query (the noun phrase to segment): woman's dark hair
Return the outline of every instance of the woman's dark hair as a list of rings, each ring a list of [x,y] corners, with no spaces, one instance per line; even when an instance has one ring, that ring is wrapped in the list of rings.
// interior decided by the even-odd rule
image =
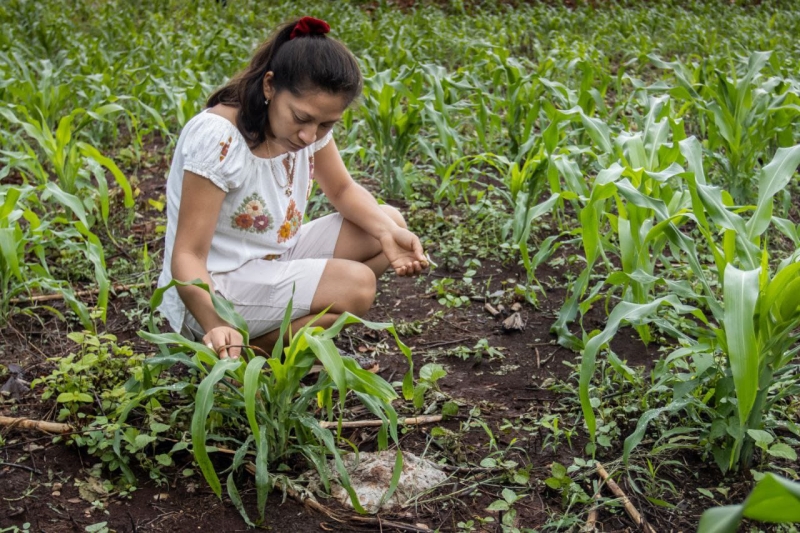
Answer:
[[[298,97],[307,91],[324,91],[332,94],[345,96],[348,106],[362,93],[362,77],[355,57],[342,43],[323,34],[303,35],[290,40],[290,35],[298,21],[283,24],[257,51],[247,67],[209,97],[207,107],[223,104],[238,107],[237,127],[251,147],[261,144],[266,138],[266,130],[268,126],[268,107],[264,104],[263,79],[267,72],[273,71],[272,85],[276,93],[286,89]]]

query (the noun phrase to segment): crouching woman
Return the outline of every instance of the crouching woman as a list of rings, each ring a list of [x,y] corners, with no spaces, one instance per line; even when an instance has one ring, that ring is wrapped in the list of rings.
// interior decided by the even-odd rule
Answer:
[[[161,288],[174,280],[187,281],[200,279],[229,302],[248,324],[252,344],[268,350],[275,344],[288,301],[293,297],[292,326],[295,331],[329,306],[330,310],[315,324],[328,328],[343,312],[365,315],[375,299],[377,278],[390,267],[400,276],[416,275],[428,266],[418,237],[408,230],[401,214],[392,207],[379,205],[373,196],[350,177],[332,137],[332,130],[350,104],[361,94],[362,80],[356,59],[343,44],[327,36],[329,28],[325,22],[307,17],[284,25],[258,49],[248,66],[209,98],[206,108],[185,125],[177,144],[167,184],[167,227],[163,270],[158,283]],[[222,358],[239,356],[243,336],[216,314],[209,293],[192,285],[168,289],[160,309],[173,329],[214,349]],[[304,224],[303,219],[314,180],[337,212]]]

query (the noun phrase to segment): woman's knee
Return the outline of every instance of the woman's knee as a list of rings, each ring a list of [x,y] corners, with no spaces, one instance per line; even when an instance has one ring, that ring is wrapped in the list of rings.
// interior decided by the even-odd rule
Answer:
[[[332,305],[332,311],[337,313],[348,312],[361,316],[369,310],[375,299],[377,288],[377,280],[374,272],[366,265],[356,261],[333,259],[329,260],[314,297],[313,307],[323,309]]]
[[[403,228],[407,228],[406,222],[401,212],[393,206],[385,204],[383,204],[379,207],[397,224]]]
[[[373,270],[364,263],[355,262],[351,262],[353,271],[350,285],[353,296],[352,303],[354,310],[350,312],[360,316],[366,314],[374,302],[377,292],[377,279]]]

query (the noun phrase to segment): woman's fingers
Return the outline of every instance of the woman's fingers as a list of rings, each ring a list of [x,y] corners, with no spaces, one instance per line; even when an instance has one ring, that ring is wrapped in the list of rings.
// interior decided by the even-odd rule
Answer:
[[[413,276],[419,274],[428,267],[428,263],[426,260],[420,261],[413,260],[405,264],[397,266],[394,268],[397,275],[400,276]]]
[[[241,348],[242,340],[240,339],[239,341],[230,343],[232,345],[228,349],[228,354],[230,357],[235,359],[239,357],[241,352]]]
[[[232,358],[236,359],[240,356],[243,339],[240,333],[235,329],[228,327],[219,327],[213,329],[202,338],[208,348],[213,349],[221,359]]]

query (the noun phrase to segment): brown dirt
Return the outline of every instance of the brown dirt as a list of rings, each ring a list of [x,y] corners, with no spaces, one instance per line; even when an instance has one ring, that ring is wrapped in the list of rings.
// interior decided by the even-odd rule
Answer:
[[[420,330],[405,334],[403,339],[413,350],[416,369],[433,360],[445,366],[448,374],[440,383],[441,390],[461,405],[459,415],[439,425],[456,433],[470,421],[469,412],[474,406],[497,440],[496,450],[489,450],[486,431],[474,423],[459,439],[432,438],[431,427],[411,428],[403,433],[400,444],[405,450],[446,460],[451,464],[467,461],[475,465],[495,451],[506,450],[504,457],[529,468],[532,491],[516,504],[518,527],[539,528],[562,512],[561,496],[543,485],[554,460],[569,466],[574,457],[585,457],[586,436],[580,428],[569,447],[563,440],[556,450],[544,446],[546,434],[530,422],[547,413],[564,413],[563,425],[583,428],[572,392],[548,388],[553,379],[569,380],[574,370],[564,363],[577,363],[577,355],[555,344],[549,329],[563,300],[564,289],[552,288],[541,300],[538,310],[523,302],[520,313],[525,330],[506,334],[500,324],[504,316],[492,318],[479,297],[461,309],[446,309],[430,293],[431,279],[387,279],[383,281],[377,303],[366,318],[406,325],[416,322]],[[128,497],[110,496],[95,508],[80,498],[74,481],[87,478],[93,460],[79,449],[51,443],[51,437],[0,427],[6,445],[0,453],[0,529],[31,523],[31,531],[53,532],[84,531],[85,527],[105,520],[111,530],[121,532],[243,531],[247,527],[228,499],[218,500],[198,475],[184,479],[179,473],[192,459],[183,456],[184,464],[175,469],[167,485],[158,486],[140,471],[141,486]],[[0,364],[21,364],[29,380],[49,373],[53,366],[46,358],[66,355],[75,345],[65,337],[67,326],[40,309],[33,316],[16,315],[0,333]],[[706,487],[720,479],[717,471],[689,453],[675,459],[684,467],[666,467],[658,474],[675,479],[677,511],[664,510],[639,497],[633,500],[658,530],[693,528],[705,503],[697,500],[695,486]],[[482,531],[499,531],[500,514],[484,511],[498,496],[500,485],[480,485],[455,497],[446,496],[464,487],[468,476],[457,477],[458,481],[438,492],[442,499],[416,507],[409,516],[394,519],[409,524],[422,523],[433,529],[456,531],[458,522],[492,514],[497,522],[475,527]],[[277,491],[270,498],[266,529],[278,532],[377,530],[377,526],[342,525],[289,499],[283,502]],[[340,338],[345,348],[378,354],[383,378],[395,381],[406,371],[406,362],[384,333],[376,334],[355,327]],[[163,161],[141,177],[137,210],[145,216],[134,221],[133,230],[140,242],[151,242],[150,253],[156,253],[159,238],[155,233],[157,212],[146,202],[163,194]],[[123,314],[137,306],[132,296],[127,293],[111,300],[107,328],[122,340],[130,340],[139,351],[155,351],[135,335],[139,326]],[[41,401],[35,390],[16,401],[0,399],[0,414],[53,420],[54,401]],[[650,366],[658,354],[654,347],[646,347],[624,329],[613,342],[613,350],[632,366]],[[486,295],[505,288],[523,275],[521,268],[485,261],[474,281],[486,285]],[[486,339],[491,347],[503,350],[503,358],[462,359],[447,352],[459,346],[471,348],[481,339]],[[606,505],[600,512],[600,526],[609,531],[633,528],[630,520],[619,510],[611,512]],[[344,435],[367,451],[375,447],[374,430],[362,429]],[[602,309],[588,314],[586,327],[602,327]],[[563,273],[544,266],[541,279],[560,279]],[[255,506],[255,491],[251,488],[242,493],[248,507]],[[621,441],[606,455],[613,460],[621,455]],[[459,272],[436,272],[428,275],[459,278]],[[731,500],[740,502],[742,494],[732,489]],[[63,484],[59,495],[54,495],[53,483]],[[513,301],[491,301],[509,308]],[[628,492],[632,488],[623,480],[619,481]],[[591,490],[589,482],[582,483],[585,490]],[[412,410],[398,404],[400,411]]]

